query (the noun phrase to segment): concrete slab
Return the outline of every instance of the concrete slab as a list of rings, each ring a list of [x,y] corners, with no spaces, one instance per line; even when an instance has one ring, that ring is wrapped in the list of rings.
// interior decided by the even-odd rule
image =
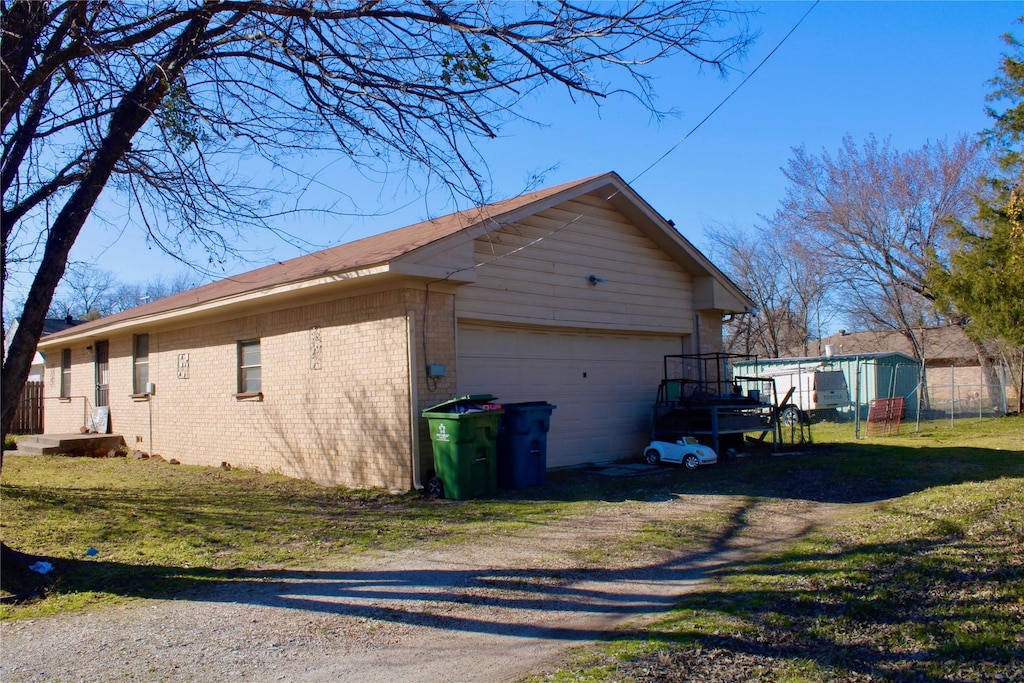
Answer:
[[[115,449],[125,444],[122,436],[118,434],[88,434],[74,433],[72,434],[54,434],[32,435],[18,441],[18,450],[25,454],[61,454],[89,456]]]
[[[658,466],[644,463],[626,463],[622,464],[618,464],[592,470],[594,474],[611,477],[631,477],[648,475],[660,469]]]

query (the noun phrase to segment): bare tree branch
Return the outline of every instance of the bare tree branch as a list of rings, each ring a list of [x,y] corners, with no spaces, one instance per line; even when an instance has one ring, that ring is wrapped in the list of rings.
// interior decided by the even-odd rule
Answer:
[[[927,276],[933,257],[948,250],[951,220],[968,218],[974,209],[974,194],[986,162],[975,140],[964,136],[952,142],[930,143],[910,152],[895,151],[888,140],[880,141],[872,136],[859,146],[848,136],[835,156],[823,151],[817,158],[799,147],[783,172],[791,183],[780,208],[770,220],[774,228],[801,236],[806,247],[816,253],[827,268],[842,274],[847,313],[868,327],[896,329],[909,340],[920,359],[923,349],[918,338],[921,326],[935,316]]]
[[[517,108],[526,94],[555,83],[578,95],[595,99],[617,92],[629,94],[656,112],[644,65],[671,55],[684,55],[697,64],[724,71],[752,40],[740,22],[745,14],[715,0],[663,3],[544,0],[534,3],[467,2],[463,0],[294,2],[208,0],[177,4],[158,0],[49,2],[0,0],[0,69],[4,230],[3,279],[6,286],[10,257],[23,266],[39,257],[22,319],[3,368],[3,416],[6,425],[51,300],[78,235],[101,195],[124,202],[155,245],[181,256],[186,245],[198,245],[214,263],[233,253],[242,230],[268,228],[269,217],[284,211],[271,191],[309,182],[301,172],[285,176],[290,160],[342,155],[362,172],[389,174],[414,164],[457,197],[489,201],[484,165],[474,141],[495,135],[501,123],[523,115]],[[259,160],[281,176],[279,187],[269,188],[240,172],[243,161]]]

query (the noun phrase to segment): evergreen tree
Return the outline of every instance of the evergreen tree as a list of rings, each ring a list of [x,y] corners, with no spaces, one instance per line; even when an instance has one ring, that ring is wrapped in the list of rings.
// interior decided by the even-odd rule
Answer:
[[[994,104],[987,109],[995,125],[982,136],[993,148],[1002,173],[989,181],[990,194],[979,198],[975,225],[959,224],[952,233],[959,243],[946,266],[936,265],[932,270],[933,288],[945,310],[970,318],[966,329],[975,339],[1000,338],[1014,345],[1024,345],[1024,182],[1024,53],[1021,42],[1011,35],[1003,37],[1012,51],[1004,55],[998,74],[991,82],[996,87],[987,99]],[[1005,111],[997,111],[995,104],[1006,103]]]

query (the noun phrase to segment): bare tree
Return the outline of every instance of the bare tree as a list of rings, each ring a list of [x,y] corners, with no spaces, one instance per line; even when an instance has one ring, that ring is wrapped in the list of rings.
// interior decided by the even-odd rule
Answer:
[[[114,273],[80,262],[71,262],[55,293],[48,313],[49,317],[88,319],[114,314],[145,303],[196,287],[202,282],[195,274],[185,271],[171,278],[159,276],[142,283],[127,283],[118,281]]]
[[[784,345],[789,321],[790,292],[786,291],[770,250],[758,234],[749,234],[736,226],[728,228],[718,226],[705,229],[706,235],[712,246],[712,255],[718,265],[758,305],[756,310],[732,320],[727,329],[726,349],[730,352],[778,357]]]
[[[812,342],[820,342],[823,326],[828,326],[837,315],[833,295],[842,280],[816,252],[795,235],[787,233],[775,233],[779,267],[783,269],[783,275],[792,294],[791,308],[798,322],[797,326],[802,332],[802,350],[792,346],[794,352],[799,350],[802,355],[820,355],[823,350],[816,344],[812,347]]]
[[[706,235],[711,244],[715,262],[757,303],[757,309],[749,314],[733,318],[727,326],[726,348],[729,352],[764,356],[774,358],[786,355],[807,355],[811,341],[819,332],[823,304],[834,282],[825,269],[791,234],[758,226],[748,232],[735,226],[728,228],[719,226],[706,228]]]
[[[783,171],[791,184],[771,223],[774,229],[798,236],[805,249],[817,256],[823,268],[830,270],[840,280],[847,313],[869,328],[897,330],[909,340],[918,359],[924,357],[920,328],[934,319],[933,296],[926,277],[933,257],[948,254],[951,220],[967,220],[974,210],[974,195],[987,162],[975,140],[963,136],[951,143],[937,142],[909,152],[895,151],[888,140],[880,141],[872,136],[859,146],[848,136],[835,156],[823,151],[817,158],[800,147]]]
[[[634,96],[653,111],[651,86],[643,71],[651,61],[679,54],[720,71],[748,45],[748,35],[728,25],[743,14],[713,0],[666,3],[575,3],[553,0],[530,3],[358,0],[335,3],[208,0],[196,3],[0,0],[0,121],[2,125],[3,283],[13,271],[32,279],[20,324],[3,366],[3,432],[8,425],[48,309],[72,247],[101,195],[121,196],[152,242],[172,255],[198,244],[214,262],[233,250],[239,230],[269,225],[268,218],[288,205],[267,203],[267,187],[244,178],[242,159],[255,158],[297,186],[274,185],[268,189],[296,189],[312,179],[287,174],[289,160],[312,155],[339,155],[368,172],[400,172],[395,163],[420,166],[455,191],[480,200],[486,194],[483,166],[473,146],[474,139],[493,136],[500,122],[518,114],[525,95],[547,83],[558,84],[575,97],[598,98],[616,92]],[[599,73],[624,75],[615,86],[598,80]]]
[[[116,278],[112,272],[94,268],[82,263],[71,263],[67,268],[64,276],[55,294],[50,307],[49,317],[89,319],[108,314],[110,310],[108,303],[112,293],[117,286]]]
[[[204,282],[191,270],[182,270],[176,275],[170,277],[158,276],[141,283],[120,283],[115,286],[106,301],[107,310],[102,313],[107,315],[121,312],[142,304],[195,288]]]

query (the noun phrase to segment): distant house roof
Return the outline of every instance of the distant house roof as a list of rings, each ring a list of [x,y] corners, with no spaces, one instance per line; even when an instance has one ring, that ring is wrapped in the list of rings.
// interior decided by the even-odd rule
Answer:
[[[900,360],[905,360],[913,364],[915,362],[912,356],[898,351],[851,353],[801,357],[795,356],[775,358],[759,357],[755,360],[734,361],[733,366],[749,366],[755,363],[760,366],[767,365],[813,365],[832,361],[860,359],[865,360],[877,360],[885,358],[896,357]]]
[[[56,333],[65,330],[83,323],[84,321],[74,319],[70,316],[63,318],[48,318],[44,319],[44,327],[42,332],[42,336]]]
[[[45,318],[41,337],[57,333],[81,324],[85,321],[73,319],[70,315],[64,318]],[[9,345],[13,339],[14,335],[20,324],[20,319],[14,319],[4,336],[5,350],[9,349]]]
[[[976,365],[978,361],[977,350],[959,327],[950,325],[938,327],[922,328],[915,331],[923,343],[926,364],[945,365]],[[894,351],[913,356],[912,344],[898,331],[864,331],[851,333],[843,332],[826,338],[821,341],[822,347],[831,345],[837,354],[862,354],[866,353]]]
[[[76,338],[94,331],[126,328],[144,321],[160,321],[183,315],[196,315],[233,304],[251,304],[270,296],[295,296],[297,292],[363,277],[387,274],[420,276],[457,283],[475,281],[474,264],[459,268],[439,267],[423,255],[429,253],[428,246],[456,237],[471,240],[515,222],[529,215],[590,192],[602,191],[616,208],[636,223],[651,227],[648,234],[658,245],[695,274],[711,282],[699,292],[708,302],[729,301],[725,306],[732,312],[740,312],[754,303],[698,250],[648,205],[616,173],[605,173],[422,222],[264,267],[142,305],[117,314],[84,323],[71,332],[57,333],[58,338]]]

